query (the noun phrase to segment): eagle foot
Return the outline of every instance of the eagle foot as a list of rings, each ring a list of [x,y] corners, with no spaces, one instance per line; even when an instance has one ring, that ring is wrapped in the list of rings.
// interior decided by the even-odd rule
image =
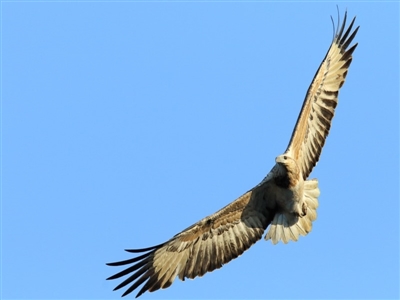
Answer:
[[[307,212],[307,206],[305,202],[303,202],[302,207],[302,214],[299,216],[302,217],[306,216]]]
[[[305,202],[303,204],[302,202],[301,211],[296,212],[296,215],[301,218],[305,216],[306,216],[307,212],[307,206]]]

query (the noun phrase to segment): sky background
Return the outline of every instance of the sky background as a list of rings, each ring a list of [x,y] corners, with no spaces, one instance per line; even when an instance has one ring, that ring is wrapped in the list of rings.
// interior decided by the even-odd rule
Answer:
[[[2,224],[1,298],[9,299],[118,299],[124,290],[111,291],[121,280],[104,280],[122,269],[104,264],[133,257],[122,249],[148,247],[165,241],[183,229],[221,208],[260,182],[274,165],[276,156],[285,151],[307,89],[332,40],[333,31],[330,16],[337,22],[337,3],[342,17],[346,8],[350,18],[357,14],[356,24],[361,26],[355,41],[359,43],[345,84],[341,91],[333,125],[319,163],[310,176],[319,178],[321,193],[317,219],[310,234],[295,243],[277,245],[261,240],[241,256],[220,269],[195,280],[177,281],[168,289],[144,294],[141,299],[252,298],[286,299],[347,298],[399,298],[399,4],[343,2],[315,3],[224,2],[66,2],[1,2],[2,192]]]

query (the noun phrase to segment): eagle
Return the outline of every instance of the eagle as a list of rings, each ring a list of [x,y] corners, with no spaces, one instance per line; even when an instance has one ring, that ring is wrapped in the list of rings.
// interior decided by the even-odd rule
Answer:
[[[338,101],[339,90],[343,86],[357,43],[349,47],[357,33],[359,26],[352,31],[355,16],[346,30],[347,11],[341,26],[337,27],[333,40],[309,87],[286,151],[275,159],[276,164],[260,183],[218,211],[206,217],[177,234],[164,243],[148,248],[125,250],[138,256],[122,261],[106,264],[110,266],[130,266],[107,279],[117,279],[127,275],[128,277],[113,290],[128,287],[122,296],[129,294],[143,284],[136,297],[147,291],[152,292],[170,287],[176,277],[183,281],[187,278],[193,279],[220,268],[225,264],[238,257],[262,237],[268,227],[265,238],[273,243],[295,241],[301,236],[306,236],[312,230],[312,223],[317,217],[316,211],[320,192],[317,179],[307,179],[318,161],[327,137]]]

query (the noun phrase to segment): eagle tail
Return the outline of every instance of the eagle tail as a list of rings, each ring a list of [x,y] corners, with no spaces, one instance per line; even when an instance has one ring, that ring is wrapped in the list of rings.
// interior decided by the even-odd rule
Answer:
[[[312,222],[317,218],[316,210],[318,206],[318,197],[320,193],[318,186],[318,179],[312,179],[304,182],[304,200],[307,206],[307,213],[304,217],[299,217],[287,212],[279,212],[275,214],[265,238],[267,240],[271,239],[273,244],[276,244],[281,241],[286,244],[291,240],[297,241],[300,235],[306,236],[312,229]]]

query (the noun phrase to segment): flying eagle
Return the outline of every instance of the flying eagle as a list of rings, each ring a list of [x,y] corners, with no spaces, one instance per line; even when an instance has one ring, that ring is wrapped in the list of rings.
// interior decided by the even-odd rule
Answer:
[[[269,225],[265,238],[275,244],[281,241],[286,244],[290,241],[297,241],[300,235],[305,236],[312,230],[312,222],[316,219],[317,199],[320,193],[317,179],[307,179],[317,162],[329,131],[338,101],[338,93],[344,82],[352,59],[352,54],[357,47],[357,43],[349,48],[359,28],[352,31],[355,17],[345,31],[347,11],[342,24],[337,30],[332,43],[308,90],[286,151],[275,159],[276,163],[269,173],[260,183],[228,205],[184,230],[163,243],[149,248],[126,250],[131,253],[143,253],[128,260],[106,264],[110,266],[121,266],[134,264],[107,279],[116,279],[126,275],[129,276],[113,290],[129,286],[122,296],[127,295],[144,283],[136,297],[147,291],[151,292],[169,287],[177,276],[183,281],[186,277],[192,279],[219,268],[240,255],[258,241]]]

